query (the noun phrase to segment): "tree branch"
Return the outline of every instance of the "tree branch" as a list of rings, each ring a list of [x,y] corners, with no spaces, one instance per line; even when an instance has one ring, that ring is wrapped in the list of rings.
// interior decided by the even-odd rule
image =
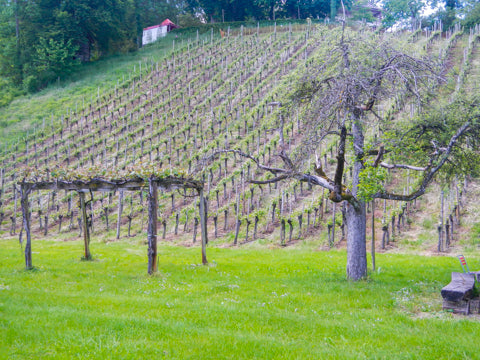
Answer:
[[[340,136],[340,140],[338,148],[337,162],[337,166],[334,178],[334,194],[337,200],[340,200],[342,196],[342,179],[344,170],[345,158],[345,146],[347,134],[346,127],[342,125]]]
[[[443,150],[443,154],[440,159],[437,165],[433,166],[432,160],[428,167],[424,169],[425,173],[422,182],[416,190],[410,194],[404,195],[395,194],[382,191],[377,193],[372,197],[390,200],[405,201],[410,201],[415,199],[421,196],[425,193],[427,187],[434,178],[437,172],[440,170],[447,160],[458,140],[467,130],[470,126],[470,122],[466,122],[466,123],[462,125],[452,137],[449,142],[448,146]]]
[[[288,175],[290,174],[285,174],[271,179],[265,180],[250,180],[247,182],[254,184],[260,185],[274,183],[284,180],[292,176]]]
[[[402,164],[388,164],[384,162],[381,162],[379,165],[382,167],[389,169],[399,168],[403,169],[407,169],[417,171],[426,171],[427,169],[427,167],[419,167],[410,165]]]
[[[380,146],[380,149],[378,151],[376,159],[375,159],[373,167],[378,167],[378,166],[380,163],[385,152],[384,146]]]

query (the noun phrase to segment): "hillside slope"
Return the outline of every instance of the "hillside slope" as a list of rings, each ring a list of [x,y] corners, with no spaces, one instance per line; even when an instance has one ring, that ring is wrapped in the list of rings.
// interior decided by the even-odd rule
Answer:
[[[204,181],[208,199],[209,217],[208,221],[210,244],[227,245],[234,243],[278,244],[314,247],[343,246],[344,230],[341,206],[327,201],[327,192],[292,180],[258,187],[248,183],[250,179],[266,179],[266,175],[250,160],[224,153],[203,167],[202,159],[216,151],[235,149],[250,153],[269,166],[277,165],[279,110],[270,104],[287,98],[296,77],[313,66],[325,32],[323,27],[286,27],[222,38],[192,39],[157,62],[147,58],[139,64],[125,80],[112,84],[110,89],[102,93],[98,90],[89,96],[93,101],[68,109],[63,116],[44,122],[30,135],[5,152],[1,159],[2,209],[0,222],[4,236],[21,234],[21,216],[18,191],[13,188],[24,172],[50,178],[71,173],[87,177],[95,173],[109,176],[143,164],[191,175]],[[375,216],[377,247],[390,251],[399,246],[416,250],[434,251],[437,245],[436,223],[441,212],[438,187],[426,199],[409,204],[377,200]],[[477,67],[473,65],[478,62],[477,37],[454,32],[445,34],[430,34],[380,35],[408,44],[412,51],[442,57],[448,82],[439,89],[445,96],[452,96],[459,91],[476,87]],[[121,237],[137,235],[143,240],[146,227],[146,193],[95,193],[90,204],[93,238],[114,241],[119,200],[123,202]],[[35,239],[51,236],[63,239],[76,239],[79,234],[79,217],[75,193],[37,192],[31,196],[32,221]],[[160,193],[160,237],[168,241],[189,244],[196,239],[197,214],[195,197],[187,191]],[[443,218],[455,221],[455,245],[461,241],[470,246],[478,242],[471,235],[477,219],[472,216],[475,198],[465,196],[471,189],[460,180],[444,187]],[[301,107],[286,119],[284,134],[288,150],[293,152],[305,138]],[[386,101],[377,108],[381,116],[392,114],[402,119],[414,116],[417,110],[413,104]],[[320,151],[327,173],[333,172],[331,161],[337,144],[332,142]],[[396,188],[408,190],[413,180],[399,173]],[[460,218],[466,215],[469,220],[462,229]],[[391,242],[383,241],[388,229]],[[447,245],[439,250],[448,251]]]

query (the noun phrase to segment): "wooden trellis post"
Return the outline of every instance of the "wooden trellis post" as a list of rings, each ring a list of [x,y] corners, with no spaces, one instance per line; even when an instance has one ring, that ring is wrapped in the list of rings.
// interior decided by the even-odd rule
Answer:
[[[117,224],[116,239],[118,240],[120,237],[121,219],[122,214],[123,210],[123,202],[124,194],[123,190],[120,190],[119,193],[119,201],[117,219]]]
[[[85,193],[82,191],[78,191],[79,196],[80,200],[80,209],[82,216],[83,238],[84,236],[84,259],[87,260],[91,260],[91,256],[89,248],[90,239],[90,235],[86,210],[85,197]]]
[[[23,223],[26,235],[25,258],[26,269],[29,270],[33,268],[32,260],[31,245],[30,221],[30,214],[29,209],[28,196],[31,190],[31,186],[25,185],[26,186],[21,185],[21,203],[22,209]]]
[[[158,199],[157,184],[151,177],[148,180],[149,191],[148,202],[148,236],[147,234],[148,242],[148,273],[152,274],[157,271],[157,217]]]
[[[207,226],[206,222],[207,218],[206,201],[204,197],[203,190],[204,189],[199,189],[200,205],[200,216],[201,230],[202,252],[202,264],[206,265],[208,262],[206,256],[206,245],[208,240],[207,235]]]

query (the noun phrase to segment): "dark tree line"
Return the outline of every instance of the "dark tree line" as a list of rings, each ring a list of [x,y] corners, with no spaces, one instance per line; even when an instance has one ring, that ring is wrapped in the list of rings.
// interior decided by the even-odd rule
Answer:
[[[315,18],[324,18],[330,15],[330,8],[332,4],[339,7],[340,1],[320,0],[238,0],[234,1],[230,0],[222,0],[218,1],[208,0],[188,0],[191,9],[198,9],[204,13],[205,20],[209,22],[236,21],[244,21],[249,19],[262,20],[274,20],[284,18],[296,19]]]
[[[118,0],[40,0],[36,1],[18,0],[0,0],[0,76],[3,86],[8,84],[14,87],[22,87],[26,91],[35,91],[58,77],[68,75],[79,63],[98,59],[109,54],[136,50],[138,46],[138,39],[143,27],[158,23],[169,17],[175,18],[182,9],[174,1]]]

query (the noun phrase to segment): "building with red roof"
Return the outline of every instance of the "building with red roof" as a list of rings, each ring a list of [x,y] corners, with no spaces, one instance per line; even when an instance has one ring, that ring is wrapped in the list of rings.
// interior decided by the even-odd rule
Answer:
[[[148,44],[152,43],[156,41],[160,38],[166,36],[167,33],[176,28],[178,28],[178,26],[168,19],[165,19],[161,24],[148,27],[143,29],[142,46]]]

